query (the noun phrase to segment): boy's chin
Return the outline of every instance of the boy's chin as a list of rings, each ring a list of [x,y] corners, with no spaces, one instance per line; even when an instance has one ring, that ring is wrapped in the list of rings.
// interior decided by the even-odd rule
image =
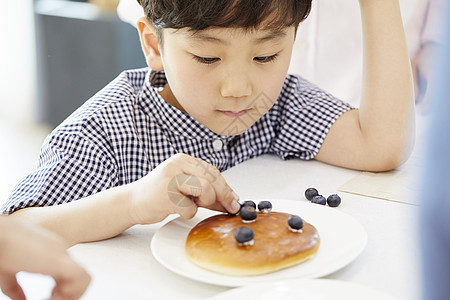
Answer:
[[[238,119],[233,120],[235,121],[229,123],[224,126],[216,128],[208,128],[212,131],[217,134],[224,136],[236,136],[241,134],[248,130],[249,126]]]

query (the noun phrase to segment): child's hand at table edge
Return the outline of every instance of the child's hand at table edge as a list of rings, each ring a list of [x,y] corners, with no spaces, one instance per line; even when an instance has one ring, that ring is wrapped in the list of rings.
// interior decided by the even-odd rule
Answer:
[[[51,299],[79,299],[87,288],[90,282],[90,277],[88,273],[72,259],[66,251],[67,246],[60,237],[50,232],[35,226],[0,216],[0,226],[1,230],[0,245],[0,287],[4,293],[12,299],[20,300],[26,299],[23,291],[16,278],[16,274],[21,271],[43,274],[51,276],[55,281],[55,286],[52,293]]]

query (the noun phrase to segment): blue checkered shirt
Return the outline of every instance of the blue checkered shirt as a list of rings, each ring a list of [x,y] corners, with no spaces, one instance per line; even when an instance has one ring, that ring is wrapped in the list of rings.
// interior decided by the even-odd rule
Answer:
[[[166,159],[177,153],[184,153],[204,160],[223,171],[244,161],[266,153],[275,153],[283,159],[295,158],[312,159],[318,152],[330,127],[341,114],[350,109],[349,105],[339,100],[303,79],[292,75],[287,76],[278,99],[272,108],[244,133],[235,136],[216,134],[187,114],[180,111],[163,100],[158,93],[167,82],[163,72],[154,72],[146,68],[123,72],[113,81],[84,104],[55,129],[45,140],[41,149],[37,170],[24,178],[16,185],[10,196],[1,209],[2,214],[9,214],[24,207],[56,205],[76,200],[112,187],[128,184],[144,176]],[[228,133],[232,133],[234,126],[230,124]]]

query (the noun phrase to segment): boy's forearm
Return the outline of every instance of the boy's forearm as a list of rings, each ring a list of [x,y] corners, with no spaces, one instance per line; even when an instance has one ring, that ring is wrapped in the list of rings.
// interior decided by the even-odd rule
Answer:
[[[134,225],[128,216],[128,186],[127,185],[107,190],[76,201],[59,205],[43,207],[31,207],[19,210],[9,216],[9,218],[15,218],[36,224],[59,235],[71,246],[78,243],[101,240],[115,236]]]
[[[363,30],[364,67],[363,78],[363,91],[359,116],[362,135],[366,137],[369,147],[379,147],[379,154],[388,157],[393,153],[399,155],[399,160],[405,159],[413,146],[414,124],[414,99],[413,84],[410,59],[408,53],[398,0],[360,0]]]
[[[4,216],[0,215],[0,259],[1,262],[4,258],[4,249],[5,249],[8,238],[8,236],[10,233],[10,231],[8,227],[8,223],[6,221]]]

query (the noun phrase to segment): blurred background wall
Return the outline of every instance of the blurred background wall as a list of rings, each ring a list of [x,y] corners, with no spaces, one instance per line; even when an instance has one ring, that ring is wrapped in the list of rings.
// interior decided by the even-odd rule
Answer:
[[[88,1],[50,0],[21,0],[19,1],[4,1],[0,14],[0,68],[0,155],[0,203],[4,201],[17,181],[36,167],[39,149],[46,135],[58,124],[85,101],[118,75],[122,70],[146,66],[140,48],[137,33],[134,27],[119,20],[116,14],[117,0],[92,0]]]
[[[34,0],[34,12],[36,39],[37,75],[37,118],[54,126],[58,124],[85,101],[97,92],[121,72],[126,69],[138,68],[146,65],[141,50],[136,29],[132,26],[119,20],[116,13],[117,0],[92,0],[87,2],[68,0]]]
[[[32,0],[24,0],[20,1],[4,1],[3,7],[0,11],[0,37],[1,35],[0,60],[1,69],[0,76],[0,86],[2,93],[0,104],[0,118],[3,120],[13,118],[19,120],[24,120],[29,121],[32,117],[34,110],[36,90],[35,79],[35,71],[36,67],[35,56],[34,23],[32,4]]]

